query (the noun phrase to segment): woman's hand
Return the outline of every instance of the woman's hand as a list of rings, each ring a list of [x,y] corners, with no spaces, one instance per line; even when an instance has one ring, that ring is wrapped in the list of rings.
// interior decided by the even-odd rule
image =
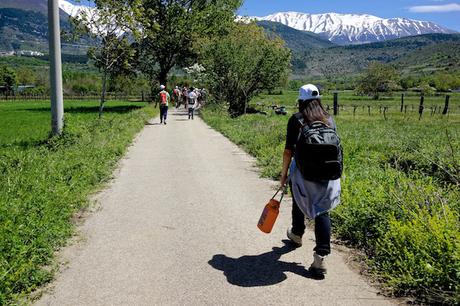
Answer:
[[[287,173],[283,173],[281,176],[280,181],[280,186],[283,187],[285,186],[288,180],[288,178]]]

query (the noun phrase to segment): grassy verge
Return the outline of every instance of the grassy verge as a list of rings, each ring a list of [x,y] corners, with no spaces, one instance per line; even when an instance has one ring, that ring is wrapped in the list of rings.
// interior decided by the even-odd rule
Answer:
[[[349,103],[336,119],[344,147],[345,159],[345,171],[343,181],[342,203],[333,213],[333,224],[335,235],[366,251],[372,270],[393,294],[412,296],[423,302],[453,304],[460,303],[460,125],[460,115],[453,113],[449,117],[427,113],[419,121],[418,112],[399,113],[397,98],[384,100],[390,108],[386,121],[378,109],[378,102],[348,98]],[[202,116],[209,125],[222,133],[252,155],[256,156],[264,176],[278,178],[281,167],[287,121],[289,116],[279,116],[270,111],[265,115],[258,114],[242,116],[236,119],[229,118],[224,109],[215,107],[203,110]],[[295,93],[288,93],[284,95],[258,97],[251,102],[256,108],[274,104],[286,104],[289,110],[294,111]],[[458,107],[460,100],[457,95],[451,102],[454,108]],[[365,106],[370,104],[375,111],[369,115]],[[359,109],[353,114],[352,104],[358,105]],[[324,103],[332,104],[327,96]]]
[[[116,165],[135,135],[144,125],[146,119],[155,115],[155,110],[142,104],[115,102],[108,103],[102,120],[97,120],[97,102],[65,102],[65,129],[62,137],[48,138],[50,123],[49,103],[43,102],[0,103],[0,194],[0,305],[13,302],[51,279],[53,273],[44,268],[52,262],[53,252],[66,241],[73,231],[72,216],[87,204],[88,196],[110,177]]]

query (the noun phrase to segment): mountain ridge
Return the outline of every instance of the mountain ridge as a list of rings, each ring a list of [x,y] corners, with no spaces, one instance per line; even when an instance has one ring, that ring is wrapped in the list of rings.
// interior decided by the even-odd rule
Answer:
[[[428,21],[422,21],[405,18],[394,18],[386,19],[367,14],[341,14],[335,13],[313,14],[294,12],[281,12],[261,17],[247,17],[259,21],[264,20],[278,22],[298,30],[307,31],[318,34],[332,42],[341,45],[357,44],[374,42],[410,36],[434,33],[440,33],[449,34],[457,32]]]
[[[438,72],[454,73],[458,74],[460,70],[460,34],[439,34],[435,33],[407,37],[391,40],[366,44],[342,46],[337,46],[326,48],[296,51],[297,57],[296,63],[303,63],[294,67],[294,74],[301,75],[307,75],[311,77],[327,77],[332,79],[339,76],[351,75],[362,72],[371,62],[377,62],[395,65],[400,71],[408,75],[423,75]]]
[[[317,48],[330,47],[335,46],[335,44],[323,38],[319,35],[312,32],[302,31],[295,29],[278,22],[276,22],[261,20],[262,21],[257,21],[257,25],[263,28],[270,35],[274,35],[278,36],[283,39],[286,43],[287,47],[294,51],[303,49],[308,48]]]

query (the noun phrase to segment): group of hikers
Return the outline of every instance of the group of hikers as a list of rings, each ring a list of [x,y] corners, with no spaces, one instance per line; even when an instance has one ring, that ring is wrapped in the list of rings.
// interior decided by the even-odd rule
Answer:
[[[200,108],[206,103],[207,97],[207,92],[204,88],[202,89],[191,87],[189,88],[185,86],[183,87],[175,86],[171,94],[167,91],[165,85],[160,85],[159,101],[160,105],[160,123],[166,124],[167,117],[169,105],[172,95],[172,101],[177,109],[183,104],[185,109],[188,111],[188,119],[194,119],[194,112]]]

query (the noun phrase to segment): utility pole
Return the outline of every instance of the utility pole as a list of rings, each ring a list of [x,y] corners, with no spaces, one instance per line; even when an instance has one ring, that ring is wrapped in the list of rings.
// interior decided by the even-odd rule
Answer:
[[[51,97],[52,133],[54,135],[59,135],[62,133],[63,125],[63,102],[62,79],[61,49],[60,40],[60,24],[58,0],[48,0],[48,24],[50,64]]]

